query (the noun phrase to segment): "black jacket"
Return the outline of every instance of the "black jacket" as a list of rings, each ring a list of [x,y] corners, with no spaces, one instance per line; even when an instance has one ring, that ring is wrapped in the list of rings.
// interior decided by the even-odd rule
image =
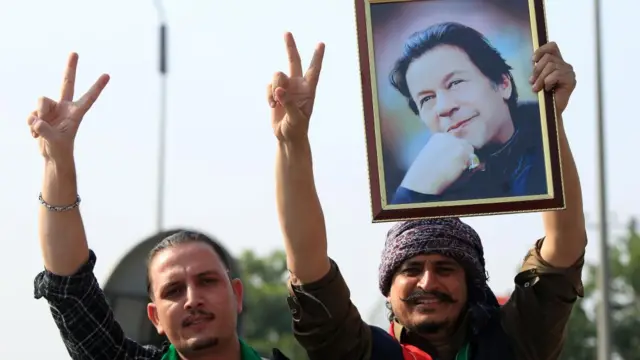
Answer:
[[[539,106],[535,103],[525,103],[519,105],[514,114],[515,133],[509,141],[499,149],[483,148],[476,153],[484,165],[484,170],[480,171],[468,172],[448,188],[444,193],[439,195],[422,194],[402,187],[398,188],[391,204],[415,203],[439,201],[469,200],[473,199],[547,194],[544,152],[542,141],[542,129],[539,114]]]

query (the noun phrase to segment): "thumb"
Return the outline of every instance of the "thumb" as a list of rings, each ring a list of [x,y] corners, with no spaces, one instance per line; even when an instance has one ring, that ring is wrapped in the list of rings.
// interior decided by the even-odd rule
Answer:
[[[52,140],[55,135],[55,133],[51,125],[45,121],[37,117],[31,125],[31,130],[36,134],[47,140]]]
[[[284,107],[287,114],[292,122],[295,123],[304,120],[304,115],[299,108],[294,99],[290,96],[284,88],[281,87],[276,89],[275,93],[276,101]]]

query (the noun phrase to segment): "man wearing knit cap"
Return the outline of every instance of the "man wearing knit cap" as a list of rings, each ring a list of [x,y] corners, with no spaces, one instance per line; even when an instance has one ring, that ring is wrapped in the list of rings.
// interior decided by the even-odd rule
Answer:
[[[586,238],[580,183],[561,117],[576,83],[573,68],[564,61],[556,43],[547,43],[535,51],[534,58],[535,65],[531,80],[532,91],[554,90],[565,192],[566,210],[543,212],[544,234],[526,255],[520,272],[515,278],[515,288],[508,302],[501,307],[487,284],[483,246],[478,234],[468,225],[456,218],[406,221],[396,225],[388,232],[379,269],[379,288],[388,301],[390,326],[385,330],[366,324],[351,301],[348,287],[337,266],[328,256],[324,217],[315,188],[308,132],[324,51],[324,44],[318,44],[309,69],[304,74],[292,34],[285,35],[290,65],[289,74],[277,73],[267,88],[267,100],[272,110],[272,125],[278,141],[276,168],[277,202],[291,276],[289,303],[296,337],[313,360],[534,360],[557,359],[562,349],[565,329],[575,300],[583,294],[581,275]]]

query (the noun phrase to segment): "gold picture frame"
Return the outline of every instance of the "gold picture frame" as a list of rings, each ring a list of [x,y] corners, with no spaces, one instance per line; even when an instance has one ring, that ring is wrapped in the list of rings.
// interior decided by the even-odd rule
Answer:
[[[356,0],[355,4],[370,189],[373,222],[435,217],[466,216],[557,210],[565,208],[558,138],[558,127],[552,91],[534,93],[528,80],[533,68],[531,57],[536,48],[548,42],[543,0],[362,0]],[[477,90],[481,79],[469,86],[462,80],[454,84],[465,84],[466,88],[457,88],[447,112],[443,103],[452,87],[434,80],[456,61],[436,62],[435,57],[415,63],[440,45],[452,46],[451,56],[458,56],[461,64],[464,56],[453,53],[459,50],[464,50],[468,62],[494,86],[497,96],[503,95],[504,103],[496,102],[496,107],[488,107],[492,102],[481,97],[492,92]],[[431,141],[471,144],[477,139],[478,146],[474,145],[466,167],[455,181],[447,183],[436,169],[436,160],[451,157],[453,147],[429,145]],[[476,123],[461,130],[443,125],[465,110]],[[417,98],[410,85],[428,83],[430,79],[434,94],[426,100]],[[509,129],[509,122],[503,119],[510,119],[513,130],[501,141],[498,136],[482,138],[480,130],[490,135],[491,127]],[[454,31],[461,45],[447,37]],[[441,168],[455,164],[443,160]],[[428,155],[428,147],[439,150]],[[498,67],[501,63],[509,70],[502,71]],[[473,110],[473,98],[479,110]],[[458,121],[466,125],[472,120]],[[432,192],[425,189],[439,189]]]

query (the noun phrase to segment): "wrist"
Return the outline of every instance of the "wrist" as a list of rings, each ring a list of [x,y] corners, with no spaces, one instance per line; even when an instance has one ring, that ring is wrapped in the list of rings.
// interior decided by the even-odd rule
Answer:
[[[304,136],[299,138],[293,139],[283,140],[279,140],[278,143],[279,148],[286,154],[298,154],[302,153],[306,154],[310,152],[310,142],[308,136]]]
[[[50,171],[52,170],[68,172],[71,171],[75,171],[75,160],[73,156],[66,156],[64,157],[59,157],[55,159],[51,158],[45,158],[44,167],[45,165],[45,170]]]
[[[70,204],[76,201],[77,195],[77,185],[76,178],[75,163],[72,157],[63,159],[59,158],[55,160],[48,159],[45,161],[44,174],[44,178],[42,190],[42,196],[44,201],[52,205],[59,206]]]
[[[421,174],[417,174],[413,173],[410,169],[407,173],[402,181],[400,186],[414,192],[426,195],[441,195],[445,190],[443,185],[437,183],[437,181],[431,180],[424,176],[420,176]]]
[[[400,186],[410,191],[424,195],[438,196],[442,194],[443,190],[439,188],[430,186],[415,186],[409,182],[407,182],[403,181]]]

